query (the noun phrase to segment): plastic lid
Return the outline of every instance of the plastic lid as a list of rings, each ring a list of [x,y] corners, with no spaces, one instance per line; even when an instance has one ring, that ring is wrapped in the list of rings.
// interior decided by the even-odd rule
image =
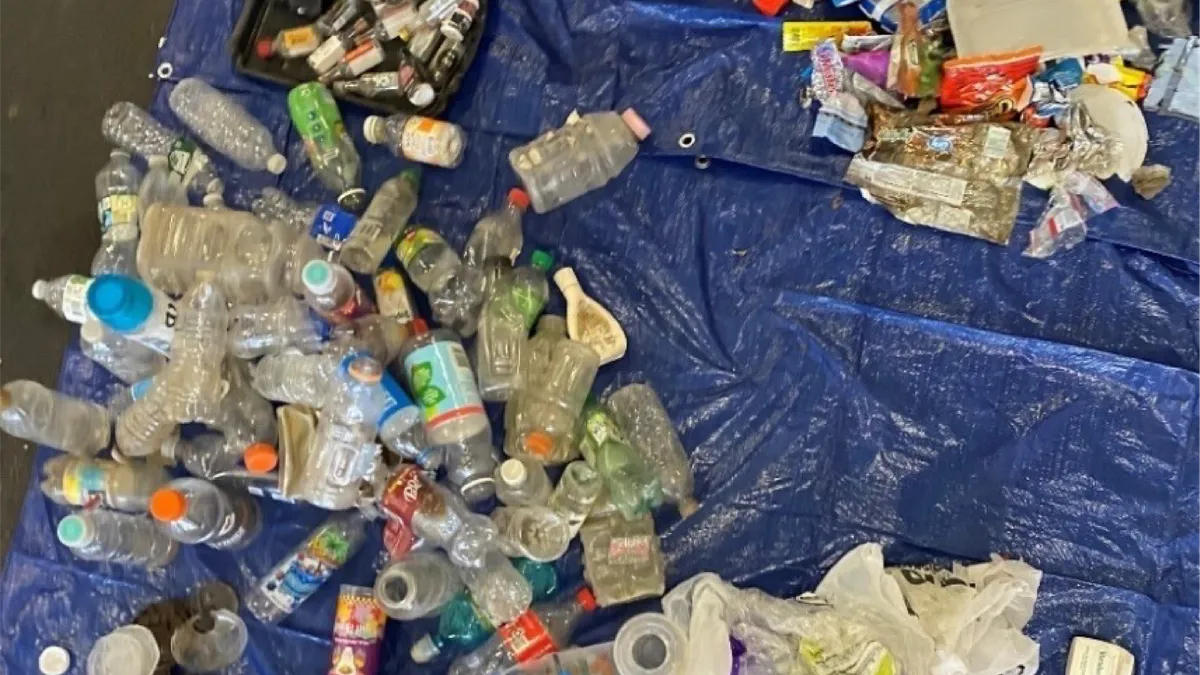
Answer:
[[[119,275],[99,275],[88,288],[87,295],[88,307],[92,314],[111,328],[119,332],[133,331],[143,324],[152,312],[154,301],[151,291],[142,283],[137,280]]]
[[[87,321],[80,327],[80,336],[83,341],[90,343],[94,343],[103,340],[105,333],[103,325],[95,321]]]
[[[516,459],[509,459],[502,463],[500,469],[500,474],[503,481],[508,485],[514,487],[519,487],[525,484],[528,478],[528,472],[522,462]]]
[[[337,284],[332,265],[324,260],[311,260],[302,268],[302,281],[306,289],[315,294],[323,295],[332,292]]]
[[[259,58],[265,60],[269,59],[275,54],[274,41],[270,38],[262,38],[256,43],[255,48],[256,53]]]
[[[380,382],[382,378],[382,368],[380,363],[375,359],[369,356],[359,356],[349,363],[347,371],[352,378],[358,382],[366,384],[374,384]]]
[[[543,271],[549,271],[553,265],[554,259],[553,255],[546,251],[539,249],[534,251],[531,257],[531,263],[534,268]]]
[[[152,155],[147,158],[148,167],[161,168],[165,168],[169,166],[169,160],[167,156],[156,154],[157,155]]]
[[[411,323],[411,332],[415,335],[421,335],[426,334],[430,331],[427,322],[422,318],[417,317]]]
[[[359,187],[349,189],[339,195],[337,199],[339,206],[350,211],[356,212],[360,212],[365,205],[366,197],[366,189]]]
[[[526,449],[532,453],[539,456],[548,456],[553,449],[554,443],[553,438],[545,432],[539,431],[535,431],[526,435],[524,442]]]
[[[187,500],[185,495],[177,489],[163,488],[154,492],[150,501],[150,513],[156,520],[167,522],[178,520],[185,515],[187,507]]]
[[[45,300],[48,292],[49,284],[44,280],[39,279],[32,284],[31,292],[33,297],[38,300]]]
[[[519,188],[511,188],[508,194],[508,202],[513,205],[524,211],[530,206],[530,199],[528,193]]]
[[[410,656],[414,662],[424,664],[433,660],[441,651],[434,642],[430,635],[426,634],[413,644],[410,650]]]
[[[373,115],[366,118],[364,122],[363,129],[364,137],[369,143],[376,144],[381,144],[385,142],[387,136],[386,121],[383,117]]]
[[[597,607],[597,602],[591,589],[585,586],[578,591],[575,596],[578,603],[588,612],[594,611]]]
[[[69,670],[71,663],[71,659],[69,654],[64,648],[57,646],[50,646],[43,650],[40,655],[38,661],[39,670],[42,675],[63,675]]]
[[[266,166],[269,172],[276,175],[282,174],[287,167],[287,159],[281,154],[277,153],[268,158]]]
[[[621,113],[621,118],[639,140],[645,140],[651,133],[651,129],[646,122],[634,109],[630,108]],[[781,1],[786,2],[786,0]]]
[[[69,515],[60,521],[57,528],[57,539],[64,545],[70,547],[78,547],[86,544],[92,537],[94,533],[90,523],[86,519],[76,515]]]
[[[266,443],[255,443],[246,448],[243,454],[243,460],[247,469],[254,473],[265,474],[275,469],[278,464],[278,453],[274,447]]]
[[[436,97],[436,92],[430,84],[421,82],[415,85],[408,93],[407,97],[410,103],[419,108],[425,107],[432,103]]]
[[[580,286],[578,279],[572,269],[568,267],[564,267],[559,270],[553,275],[553,279],[560,290],[565,291],[567,288]]]

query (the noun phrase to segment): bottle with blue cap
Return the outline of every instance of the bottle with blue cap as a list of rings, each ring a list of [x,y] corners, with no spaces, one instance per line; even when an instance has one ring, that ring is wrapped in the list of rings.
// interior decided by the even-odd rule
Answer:
[[[74,554],[82,559],[145,567],[149,569],[159,568],[170,563],[178,553],[178,544],[173,540],[153,521],[143,515],[135,515],[95,509],[79,511],[60,520],[57,529],[57,539]]]
[[[302,278],[305,289],[305,298],[313,310],[332,323],[341,325],[376,311],[374,304],[344,266],[322,260],[312,260],[303,267]]]
[[[139,280],[125,275],[107,274],[96,277],[87,292],[88,311],[109,329],[165,355],[169,354],[171,343],[174,337],[178,311],[174,303],[167,295]]]

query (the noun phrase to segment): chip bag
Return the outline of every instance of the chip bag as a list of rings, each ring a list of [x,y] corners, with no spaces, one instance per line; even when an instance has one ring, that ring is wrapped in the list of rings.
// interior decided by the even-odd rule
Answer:
[[[1042,52],[1039,46],[1016,51],[952,59],[944,63],[940,94],[943,109],[952,112],[986,112],[991,119],[1006,120],[1014,118],[1018,112],[1028,106],[1033,96],[1032,76],[1038,69]]]

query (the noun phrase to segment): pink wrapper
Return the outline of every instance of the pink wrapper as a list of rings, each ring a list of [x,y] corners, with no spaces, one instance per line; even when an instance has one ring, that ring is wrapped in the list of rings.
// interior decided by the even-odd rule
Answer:
[[[333,647],[328,675],[377,675],[380,665],[380,649],[387,617],[374,596],[373,589],[359,586],[343,585],[340,590],[333,633]]]
[[[843,65],[850,70],[858,73],[880,87],[886,88],[890,51],[884,50],[880,51],[864,52],[842,56]]]

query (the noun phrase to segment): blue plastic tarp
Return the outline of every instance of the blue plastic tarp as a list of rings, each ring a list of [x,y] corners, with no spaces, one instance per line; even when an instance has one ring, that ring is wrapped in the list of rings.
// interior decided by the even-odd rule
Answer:
[[[1084,245],[1045,262],[1019,255],[1045,199],[1029,187],[1012,242],[1007,248],[900,223],[841,183],[848,156],[809,138],[813,118],[797,101],[806,56],[781,52],[779,20],[761,17],[746,1],[499,0],[490,6],[485,38],[459,96],[446,115],[469,131],[468,153],[460,169],[425,171],[417,217],[461,246],[474,222],[515,184],[506,153],[571,113],[635,106],[655,130],[636,161],[608,187],[525,223],[526,251],[548,246],[621,321],[629,336],[629,355],[602,370],[597,387],[644,378],[660,392],[690,451],[703,507],[689,520],[659,513],[671,585],[703,570],[783,596],[810,590],[838,557],[863,541],[881,541],[894,564],[986,558],[991,551],[1022,558],[1046,573],[1029,633],[1041,643],[1043,672],[1062,673],[1071,636],[1088,635],[1122,644],[1136,655],[1139,674],[1199,673],[1200,431],[1198,420],[1198,232],[1196,124],[1149,114],[1150,161],[1172,166],[1175,183],[1151,203],[1114,184],[1123,208],[1098,220]],[[153,573],[76,560],[53,539],[54,525],[66,511],[42,497],[33,481],[0,589],[4,663],[13,674],[34,672],[37,653],[50,643],[66,646],[80,663],[97,637],[132,618],[144,605],[216,578],[244,589],[301,540],[323,512],[263,502],[266,528],[251,548],[236,555],[190,546],[170,568]],[[150,109],[169,126],[180,127],[165,102],[171,86],[183,77],[198,76],[233,94],[273,130],[292,167],[282,178],[243,172],[217,157],[237,206],[268,184],[314,200],[331,197],[313,178],[286,114],[285,90],[233,74],[225,42],[241,10],[240,0],[178,0],[158,60],[172,66]],[[279,627],[250,620],[251,646],[233,673],[277,674],[324,673],[337,584],[370,584],[378,535],[352,565]],[[65,356],[60,388],[104,401],[113,379],[72,348]],[[364,159],[368,190],[395,174],[404,163],[362,139],[363,110],[342,106]],[[384,673],[442,672],[408,663],[407,645],[430,625],[390,623]],[[584,644],[612,637],[621,620],[639,607],[601,611],[578,638]],[[577,543],[560,567],[571,579],[579,576]],[[677,142],[686,131],[698,138],[686,151]],[[787,18],[816,17],[792,7]]]

